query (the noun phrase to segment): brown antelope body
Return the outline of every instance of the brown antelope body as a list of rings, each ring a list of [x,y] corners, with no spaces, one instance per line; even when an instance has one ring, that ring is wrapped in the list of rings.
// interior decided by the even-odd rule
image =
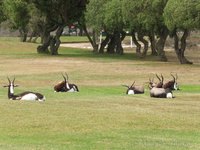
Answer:
[[[170,74],[173,78],[174,79],[170,81],[165,83],[163,87],[164,87],[164,89],[170,88],[172,90],[179,90],[179,85],[178,87],[177,81],[178,77],[176,73],[176,78],[171,74]]]
[[[144,92],[144,86],[140,85],[133,85],[135,84],[135,80],[134,83],[130,86],[126,85],[122,85],[128,88],[126,91],[126,94],[130,94],[128,95],[133,94],[143,94]]]
[[[68,80],[68,76],[66,73],[67,79],[62,73],[62,75],[64,79],[65,80],[61,82],[54,86],[54,91],[57,92],[79,92],[79,91],[78,87],[74,84],[69,84]]]
[[[159,98],[173,98],[173,95],[171,89],[167,88],[168,89],[160,88],[153,87],[150,92],[150,96],[152,97]]]

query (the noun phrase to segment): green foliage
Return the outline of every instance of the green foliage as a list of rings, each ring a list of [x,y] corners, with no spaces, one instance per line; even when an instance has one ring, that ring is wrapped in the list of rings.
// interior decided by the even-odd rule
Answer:
[[[6,0],[2,2],[4,2],[4,12],[5,14],[10,20],[16,28],[20,29],[24,29],[26,28],[30,18],[29,11],[29,6],[27,2],[23,0],[15,0],[17,1],[10,0]]]
[[[123,21],[122,8],[122,1],[120,0],[113,0],[109,2],[106,4],[105,13],[104,11],[105,15],[104,24],[105,24],[108,31],[108,32],[113,33],[114,31],[119,32],[123,30],[124,25]]]
[[[102,31],[100,30],[104,29],[105,25],[104,25],[103,21],[105,17],[105,7],[107,2],[110,2],[107,0],[91,0],[87,6],[86,7],[86,12],[85,14],[87,25],[91,27],[95,30],[98,31]]]
[[[1,26],[1,22],[5,20],[6,18],[5,14],[4,16],[3,7],[3,0],[0,0],[0,24]]]
[[[124,22],[126,23],[128,22],[133,29],[139,27],[137,26],[142,25],[143,29],[148,31],[149,30],[155,30],[164,25],[164,20],[162,14],[163,14],[163,10],[166,4],[167,0],[148,0],[144,1],[132,0],[124,0],[123,3],[123,10]]]
[[[198,29],[200,29],[200,16],[199,18],[200,10],[200,1],[198,0],[194,0],[190,1],[186,0],[180,0],[172,1],[174,0],[169,0],[164,10],[165,23],[170,30],[172,30],[175,28],[180,28],[193,30]]]

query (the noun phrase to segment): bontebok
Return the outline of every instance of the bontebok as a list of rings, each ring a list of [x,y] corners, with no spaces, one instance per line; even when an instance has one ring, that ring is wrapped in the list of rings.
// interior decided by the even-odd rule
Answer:
[[[126,92],[126,94],[140,94],[144,93],[144,87],[141,85],[133,85],[135,84],[135,80],[131,86],[126,85],[122,85],[128,88]]]
[[[78,87],[74,84],[69,84],[68,80],[68,76],[66,73],[66,78],[62,73],[62,75],[64,79],[65,80],[61,82],[54,86],[54,91],[57,92],[79,92]]]
[[[163,88],[159,88],[153,87],[150,92],[150,96],[152,97],[159,98],[173,98],[173,96],[172,92],[170,88],[165,89]]]
[[[46,100],[45,96],[41,95],[43,94],[28,91],[18,94],[14,95],[14,87],[16,87],[19,85],[14,85],[15,77],[12,82],[11,82],[9,78],[7,76],[8,82],[9,80],[9,85],[2,86],[4,87],[8,87],[8,99],[13,100],[22,100],[37,101],[44,101]]]

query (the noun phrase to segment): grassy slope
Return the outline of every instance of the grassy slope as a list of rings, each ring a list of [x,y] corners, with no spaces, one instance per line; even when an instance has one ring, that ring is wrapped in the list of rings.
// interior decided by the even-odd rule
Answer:
[[[77,149],[83,150],[94,149],[146,149],[151,150],[170,149],[189,149],[194,150],[200,147],[199,135],[200,115],[200,107],[199,96],[200,82],[199,65],[188,66],[175,63],[166,63],[155,61],[155,57],[149,57],[144,61],[142,61],[132,54],[126,54],[122,56],[114,55],[106,55],[92,54],[90,50],[59,48],[60,55],[56,56],[46,55],[38,55],[36,52],[37,45],[33,44],[5,41],[0,43],[0,59],[2,60],[0,64],[0,80],[2,85],[7,84],[6,76],[12,78],[17,77],[16,83],[21,85],[15,89],[16,94],[25,90],[25,89],[42,93],[47,97],[47,102],[7,101],[7,89],[2,88],[0,91],[0,99],[1,103],[0,108],[0,149],[22,149]],[[169,72],[173,73],[177,72],[179,76],[180,91],[174,91],[175,99],[155,99],[149,97],[149,90],[142,95],[125,95],[125,88],[120,85],[125,84],[131,84],[135,79],[137,84],[142,84],[157,73],[163,73],[166,81],[171,79]],[[53,93],[53,86],[62,79],[60,72],[67,72],[72,83],[76,83],[80,89],[80,93]]]

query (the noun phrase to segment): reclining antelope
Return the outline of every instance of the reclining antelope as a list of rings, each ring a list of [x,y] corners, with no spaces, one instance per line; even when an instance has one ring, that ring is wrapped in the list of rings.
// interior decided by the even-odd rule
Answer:
[[[161,78],[156,74],[157,79],[158,77],[159,82],[157,83],[154,82],[154,78],[152,79],[149,78],[149,82],[147,82],[148,84],[148,89],[150,90],[154,87],[158,88],[162,88],[163,86],[164,77],[163,77],[161,73]]]
[[[14,87],[18,87],[20,85],[14,85],[15,77],[12,82],[11,82],[9,78],[7,76],[8,82],[9,80],[9,85],[2,86],[4,87],[8,87],[8,98],[11,100],[22,100],[37,101],[44,101],[46,100],[45,96],[39,93],[32,92],[28,91],[18,94],[14,95]]]
[[[150,95],[151,97],[160,98],[173,98],[173,96],[172,92],[170,88],[165,89],[163,88],[159,88],[153,87],[150,91]]]
[[[156,73],[156,77],[160,80],[159,81],[158,83],[154,83],[153,80],[151,80],[149,79],[148,89],[150,89],[150,95],[151,97],[162,98],[173,98],[172,89],[170,89],[167,85],[164,89],[164,83],[163,85],[164,78],[161,73],[161,77],[160,79]]]
[[[62,75],[64,79],[65,80],[61,82],[54,86],[54,91],[57,92],[79,92],[79,91],[78,87],[74,84],[69,84],[68,80],[68,76],[66,73],[66,78],[62,73]]]
[[[122,85],[128,88],[126,92],[126,94],[140,94],[144,93],[144,86],[138,85],[133,85],[135,84],[135,80],[131,86],[126,85]]]
[[[179,85],[178,87],[177,81],[178,77],[176,73],[176,78],[171,74],[170,74],[173,78],[173,80],[166,82],[163,87],[164,87],[164,89],[170,88],[172,90],[179,90]]]

